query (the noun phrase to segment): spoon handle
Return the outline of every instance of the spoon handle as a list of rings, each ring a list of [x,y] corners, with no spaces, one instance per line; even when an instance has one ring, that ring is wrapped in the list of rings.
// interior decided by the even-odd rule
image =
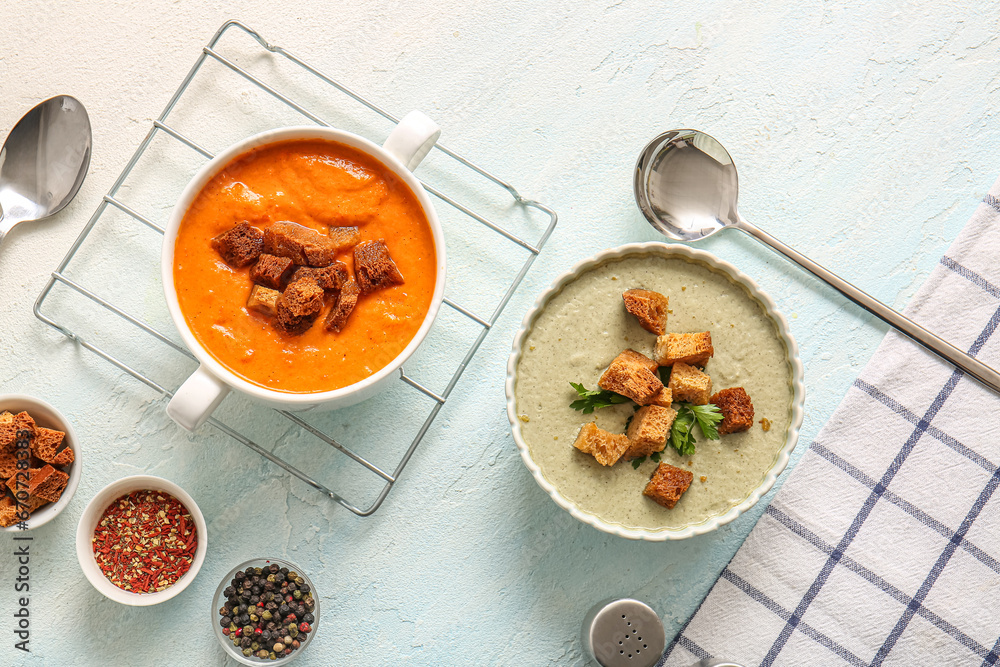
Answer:
[[[734,226],[765,244],[807,270],[839,291],[849,299],[926,348],[967,373],[992,390],[1000,393],[1000,373],[979,361],[853,285],[783,243],[739,216]]]

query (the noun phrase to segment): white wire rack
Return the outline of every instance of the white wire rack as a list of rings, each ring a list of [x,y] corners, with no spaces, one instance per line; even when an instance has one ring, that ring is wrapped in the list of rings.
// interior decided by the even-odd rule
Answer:
[[[171,397],[179,381],[175,377],[177,364],[169,364],[175,373],[165,373],[163,361],[153,364],[154,370],[139,370],[148,350],[195,359],[179,341],[170,325],[163,299],[149,298],[140,307],[126,306],[107,282],[92,284],[74,274],[73,262],[88,264],[111,262],[115,253],[130,253],[129,283],[159,283],[157,258],[164,228],[155,220],[167,212],[162,205],[157,213],[145,213],[119,195],[142,161],[153,162],[152,181],[157,182],[156,170],[171,166],[161,150],[147,160],[153,141],[177,142],[196,154],[200,165],[214,154],[172,122],[175,111],[190,96],[198,106],[213,96],[203,89],[190,90],[208,63],[217,63],[263,93],[312,122],[328,126],[324,113],[338,114],[326,106],[338,95],[365,114],[374,114],[394,124],[398,118],[281,47],[271,45],[256,32],[238,21],[227,21],[212,37],[80,234],[39,295],[33,311],[40,320],[164,396]],[[479,308],[454,301],[451,287],[478,280],[483,260],[451,262],[444,304],[470,323],[464,355],[452,340],[444,345],[452,362],[459,360],[441,390],[434,391],[427,382],[417,381],[412,365],[400,370],[399,381],[429,400],[429,411],[415,410],[406,392],[390,392],[389,401],[409,401],[408,409],[395,410],[414,422],[415,435],[395,451],[389,465],[372,463],[371,455],[359,453],[361,442],[346,444],[344,438],[294,412],[270,410],[271,420],[282,423],[272,441],[245,433],[246,420],[239,410],[229,417],[214,415],[208,423],[358,515],[367,517],[378,509],[398,479],[466,369],[557,224],[557,215],[545,205],[522,197],[514,187],[440,144],[434,148],[479,182],[474,188],[491,189],[508,203],[495,214],[482,214],[423,180],[423,187],[466,225],[480,226],[524,251],[527,259],[510,269],[514,278],[495,291],[499,298],[489,315],[476,314]],[[314,77],[313,84],[322,89],[324,100],[314,112],[267,78],[221,53],[220,44],[228,34],[238,35],[258,52],[246,62],[268,59],[283,61]],[[288,439],[289,423],[296,436],[312,437],[325,445],[319,449],[344,456],[345,463],[310,458],[306,465],[320,471],[351,466],[374,478],[367,494],[335,490],[274,452],[280,442]],[[529,242],[510,229],[519,214],[521,220],[532,219],[541,234],[536,242]],[[229,101],[219,103],[225,109],[205,114],[206,122],[227,123],[226,113],[239,113]],[[108,351],[117,338],[138,338],[130,354]],[[93,331],[71,318],[86,306],[98,312],[81,320],[93,323]],[[145,245],[150,262],[137,261],[131,244]],[[97,260],[78,260],[84,245],[96,248]],[[90,243],[86,243],[98,225],[106,226]],[[102,316],[114,322],[92,322]],[[243,406],[258,413],[265,409]],[[108,242],[110,234],[121,240]]]

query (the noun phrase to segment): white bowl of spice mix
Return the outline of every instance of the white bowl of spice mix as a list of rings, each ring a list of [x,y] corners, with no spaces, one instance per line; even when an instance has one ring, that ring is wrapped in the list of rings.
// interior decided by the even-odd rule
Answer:
[[[84,510],[78,525],[76,539],[77,556],[85,576],[96,589],[111,600],[132,606],[149,606],[171,599],[185,589],[197,574],[204,560],[207,548],[207,528],[203,515],[192,497],[180,487],[166,479],[147,475],[136,475],[117,480],[98,492]]]

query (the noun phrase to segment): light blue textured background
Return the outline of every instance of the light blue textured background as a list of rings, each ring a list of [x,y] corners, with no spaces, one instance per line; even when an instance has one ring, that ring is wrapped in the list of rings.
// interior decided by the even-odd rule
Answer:
[[[15,230],[0,249],[0,392],[26,392],[50,401],[71,417],[84,444],[84,476],[72,504],[57,520],[32,533],[32,657],[26,661],[0,633],[0,664],[219,665],[223,655],[208,626],[212,594],[223,573],[246,558],[274,554],[298,562],[317,583],[324,615],[316,640],[298,664],[582,664],[578,625],[589,606],[604,597],[630,595],[646,600],[663,616],[669,637],[690,615],[760,514],[763,505],[713,534],[678,543],[655,544],[621,541],[578,523],[549,500],[522,467],[503,410],[503,374],[513,332],[537,294],[572,263],[609,246],[658,238],[634,208],[629,177],[637,154],[651,136],[674,127],[696,127],[712,133],[728,147],[740,167],[742,215],[896,307],[903,307],[996,178],[1000,140],[1000,3],[900,2],[498,3],[308,2],[224,10],[184,3],[135,6],[99,0],[77,5],[50,1],[7,3],[0,12],[0,130],[5,132],[35,102],[61,92],[78,96],[90,112],[96,140],[91,172],[78,199],[55,220]],[[233,15],[399,114],[419,106],[441,123],[447,145],[473,158],[561,214],[557,230],[382,508],[371,518],[357,518],[231,440],[207,432],[188,436],[169,422],[155,393],[44,326],[30,314],[37,294],[213,31]],[[101,597],[82,577],[72,546],[77,519],[93,493],[118,477],[145,471],[169,477],[194,495],[209,522],[210,552],[196,581],[178,598],[156,607],[131,611]],[[700,245],[755,277],[788,317],[806,369],[807,409],[798,455],[828,417],[886,330],[820,283],[734,231]],[[12,559],[0,558],[0,618],[9,618],[15,606]],[[132,192],[166,219],[155,180]],[[237,89],[248,124],[258,121],[257,96]],[[130,273],[106,271],[109,286],[128,284]],[[155,311],[161,297],[152,289],[140,296]],[[225,144],[205,122],[205,142]]]

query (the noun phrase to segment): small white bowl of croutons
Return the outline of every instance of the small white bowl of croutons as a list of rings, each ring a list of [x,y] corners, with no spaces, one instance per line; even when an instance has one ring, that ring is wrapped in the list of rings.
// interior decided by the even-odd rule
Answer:
[[[27,395],[9,394],[0,396],[0,506],[0,531],[13,532],[36,528],[49,522],[62,512],[71,500],[79,483],[82,471],[79,442],[70,422],[53,406],[39,399]]]
[[[600,530],[626,538],[659,541],[681,539],[711,531],[731,521],[755,504],[773,485],[790,458],[802,420],[804,395],[802,364],[788,326],[772,299],[736,267],[706,252],[680,245],[644,242],[610,249],[584,260],[559,277],[527,313],[513,343],[506,380],[507,410],[514,438],[524,462],[537,483],[560,506],[576,518]]]

